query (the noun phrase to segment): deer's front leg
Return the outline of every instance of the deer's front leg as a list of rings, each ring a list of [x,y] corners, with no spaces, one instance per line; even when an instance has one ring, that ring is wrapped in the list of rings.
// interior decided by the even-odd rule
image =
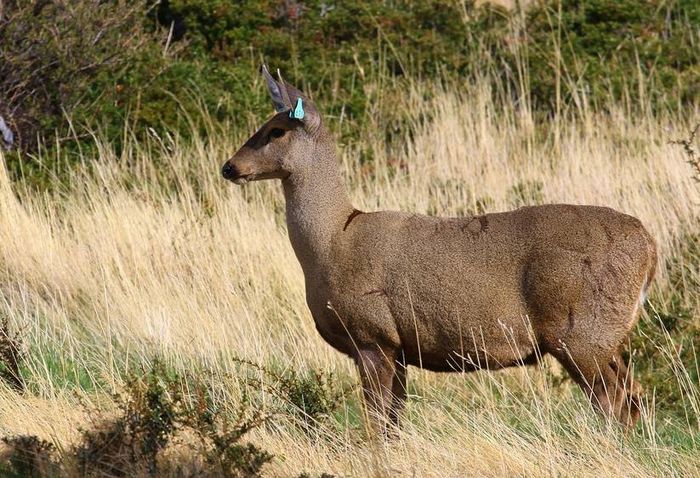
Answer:
[[[389,417],[393,425],[397,427],[400,425],[401,416],[404,408],[407,394],[407,367],[402,353],[400,353],[397,361],[394,362],[395,366],[395,370],[392,382],[392,406]]]
[[[393,392],[396,375],[396,365],[395,361],[396,353],[392,351],[386,351],[375,345],[375,347],[358,351],[355,358],[359,371],[365,399],[366,406],[370,421],[376,430],[385,433],[389,424],[396,421],[395,414],[395,397]]]

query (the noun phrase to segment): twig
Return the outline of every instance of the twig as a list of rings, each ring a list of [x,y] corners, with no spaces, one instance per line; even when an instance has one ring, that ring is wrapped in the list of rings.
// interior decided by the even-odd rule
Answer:
[[[700,124],[699,122],[691,132],[689,137],[690,138],[670,141],[670,144],[675,144],[683,146],[684,151],[687,157],[686,161],[693,169],[693,178],[700,183],[700,157],[694,145],[696,136],[700,128]]]

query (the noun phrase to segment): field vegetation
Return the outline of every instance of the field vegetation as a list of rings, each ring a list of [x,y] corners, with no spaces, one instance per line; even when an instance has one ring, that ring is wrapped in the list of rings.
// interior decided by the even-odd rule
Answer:
[[[85,92],[74,108],[69,91],[18,101],[11,126],[22,133],[18,148],[0,152],[0,436],[0,474],[15,476],[597,476],[698,476],[700,472],[700,360],[696,353],[700,327],[700,188],[696,138],[690,136],[700,116],[691,74],[698,71],[696,5],[682,0],[656,8],[643,1],[536,3],[526,11],[456,2],[410,3],[401,15],[390,1],[363,9],[351,2],[321,15],[321,3],[306,2],[306,16],[277,11],[302,2],[269,2],[269,19],[245,2],[234,11],[228,2],[171,1],[144,12],[141,4],[125,2],[51,2],[37,16],[113,8],[90,39],[132,26],[134,34],[114,36],[125,57],[97,56],[81,66],[57,46],[45,50]],[[365,426],[354,364],[322,342],[306,307],[302,274],[287,238],[281,187],[273,182],[234,187],[220,178],[221,165],[271,112],[257,68],[263,56],[315,96],[335,137],[354,206],[364,210],[401,209],[436,215],[470,215],[550,202],[605,205],[639,217],[659,243],[658,275],[627,353],[645,391],[642,423],[628,435],[596,415],[581,392],[553,360],[536,367],[470,374],[440,374],[411,370],[406,418],[396,440],[371,440]],[[31,13],[19,2],[0,12],[0,32],[20,46],[31,40],[19,21]],[[118,85],[134,89],[120,104]],[[112,26],[127,13],[140,21]],[[9,58],[9,43],[0,43],[0,59]],[[11,118],[5,102],[0,115]],[[47,87],[49,79],[30,77]],[[355,27],[367,20],[367,32]]]

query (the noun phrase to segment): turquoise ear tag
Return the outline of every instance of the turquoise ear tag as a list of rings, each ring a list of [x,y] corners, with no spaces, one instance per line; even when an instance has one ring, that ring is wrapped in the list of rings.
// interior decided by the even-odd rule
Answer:
[[[302,99],[298,98],[294,109],[289,111],[289,118],[301,120],[304,118],[305,113],[303,107]]]

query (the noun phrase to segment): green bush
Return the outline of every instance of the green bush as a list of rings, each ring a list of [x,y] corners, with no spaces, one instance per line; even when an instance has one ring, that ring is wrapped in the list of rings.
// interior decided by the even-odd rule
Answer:
[[[348,390],[338,386],[332,374],[327,374],[316,371],[301,373],[291,370],[278,377],[278,387],[281,397],[285,400],[286,412],[298,419],[303,429],[308,432],[316,430],[319,424],[331,417],[346,397]]]
[[[492,90],[520,102],[524,93],[544,116],[574,103],[593,103],[604,109],[611,101],[641,108],[649,102],[659,108],[673,108],[696,101],[700,92],[700,51],[696,46],[700,22],[700,3],[688,0],[660,4],[647,0],[547,0],[532,4],[525,12],[455,0],[287,1],[162,0],[154,4],[131,0],[92,1],[38,0],[31,2],[8,2],[0,12],[0,112],[16,135],[20,152],[33,153],[42,144],[61,151],[57,158],[91,158],[93,139],[88,132],[97,131],[119,151],[126,127],[138,137],[174,134],[184,137],[206,134],[208,116],[216,123],[240,121],[242,115],[266,116],[271,110],[256,69],[263,61],[283,71],[286,78],[311,93],[321,103],[331,125],[345,138],[354,138],[367,121],[390,137],[398,130],[406,130],[405,113],[390,107],[392,95],[399,95],[416,79],[440,79],[455,85],[490,71],[499,82]],[[40,185],[47,185],[71,160],[38,166],[25,155],[11,154],[8,161],[15,176],[23,174]],[[381,96],[371,87],[381,82]]]
[[[244,111],[255,109],[249,90],[256,66],[233,68],[229,65],[187,53],[187,45],[168,42],[168,31],[149,18],[142,2],[116,0],[107,2],[55,0],[10,3],[0,15],[0,113],[14,133],[16,150],[7,154],[9,170],[16,177],[26,177],[34,186],[47,187],[55,176],[61,179],[66,168],[79,159],[95,158],[93,131],[108,140],[119,153],[126,127],[142,139],[153,132],[161,136],[174,133],[185,138],[205,132],[204,121],[210,118],[220,121],[233,117],[232,104]],[[40,164],[31,158],[43,146],[50,150]]]
[[[107,93],[94,91],[102,74],[111,75],[128,66],[138,51],[148,46],[150,39],[140,34],[138,26],[141,9],[121,2],[99,2],[37,1],[33,2],[10,2],[0,9],[0,88],[3,97],[0,103],[0,115],[4,116],[15,133],[15,139],[21,149],[32,152],[42,140],[50,140],[54,130],[60,128],[65,135],[64,115],[71,115],[76,106],[93,104],[98,96]]]
[[[14,132],[17,150],[27,153],[35,153],[43,143],[53,148],[57,144],[91,144],[87,130],[103,123],[103,118],[124,113],[128,107],[126,101],[120,98],[119,77],[132,69],[137,57],[145,52],[157,49],[157,43],[139,27],[143,14],[142,7],[119,1],[106,2],[55,0],[57,1],[9,2],[0,13],[0,113]],[[17,155],[9,155],[8,162],[11,170],[16,176],[22,172],[40,183],[48,182],[49,174],[54,165],[46,164],[42,167]],[[106,131],[111,139],[119,137],[112,128]],[[153,65],[153,76],[159,69],[159,65]]]
[[[611,101],[625,101],[632,108],[648,100],[655,106],[674,108],[681,104],[696,102],[700,91],[700,51],[697,47],[697,38],[700,31],[700,3],[693,0],[682,0],[662,3],[646,0],[563,0],[544,2],[528,11],[526,28],[532,98],[537,108],[556,109],[558,77],[560,82],[560,94],[563,102],[590,101],[604,107]]]
[[[352,388],[340,383],[333,374],[315,370],[299,371],[292,369],[287,369],[280,371],[273,367],[268,367],[243,359],[235,359],[239,364],[267,377],[272,383],[261,382],[256,378],[249,379],[254,383],[258,383],[261,388],[272,394],[280,400],[279,408],[281,413],[293,417],[295,421],[306,433],[316,432],[321,424],[333,417],[342,402],[346,400]]]
[[[242,442],[244,435],[263,424],[268,418],[262,409],[250,407],[246,400],[237,408],[235,419],[231,420],[211,398],[210,390],[205,381],[210,382],[211,377],[190,379],[187,387],[183,387],[183,378],[158,360],[140,375],[133,375],[128,379],[123,393],[114,396],[118,411],[115,415],[106,415],[101,411],[91,409],[92,422],[90,427],[81,431],[81,440],[68,450],[59,450],[51,443],[32,435],[6,437],[1,440],[5,445],[0,462],[0,475],[18,477],[94,476],[180,476],[253,478],[259,476],[264,465],[272,460],[272,455],[250,443]],[[199,443],[191,443],[191,437],[184,440],[192,453],[167,455],[162,452],[170,443],[185,443],[180,434],[184,429],[193,433]]]
[[[240,443],[245,434],[264,423],[268,418],[261,409],[251,411],[244,400],[238,409],[236,418],[233,422],[212,402],[210,391],[202,379],[193,379],[187,388],[191,396],[183,394],[183,378],[157,361],[140,376],[133,376],[128,380],[124,393],[114,396],[120,412],[115,418],[103,418],[100,414],[91,428],[83,431],[81,443],[73,449],[81,476],[183,476],[184,470],[190,470],[189,476],[258,477],[262,468],[273,456],[250,443]],[[199,438],[200,446],[195,454],[177,459],[170,457],[162,459],[162,451],[186,428]]]

